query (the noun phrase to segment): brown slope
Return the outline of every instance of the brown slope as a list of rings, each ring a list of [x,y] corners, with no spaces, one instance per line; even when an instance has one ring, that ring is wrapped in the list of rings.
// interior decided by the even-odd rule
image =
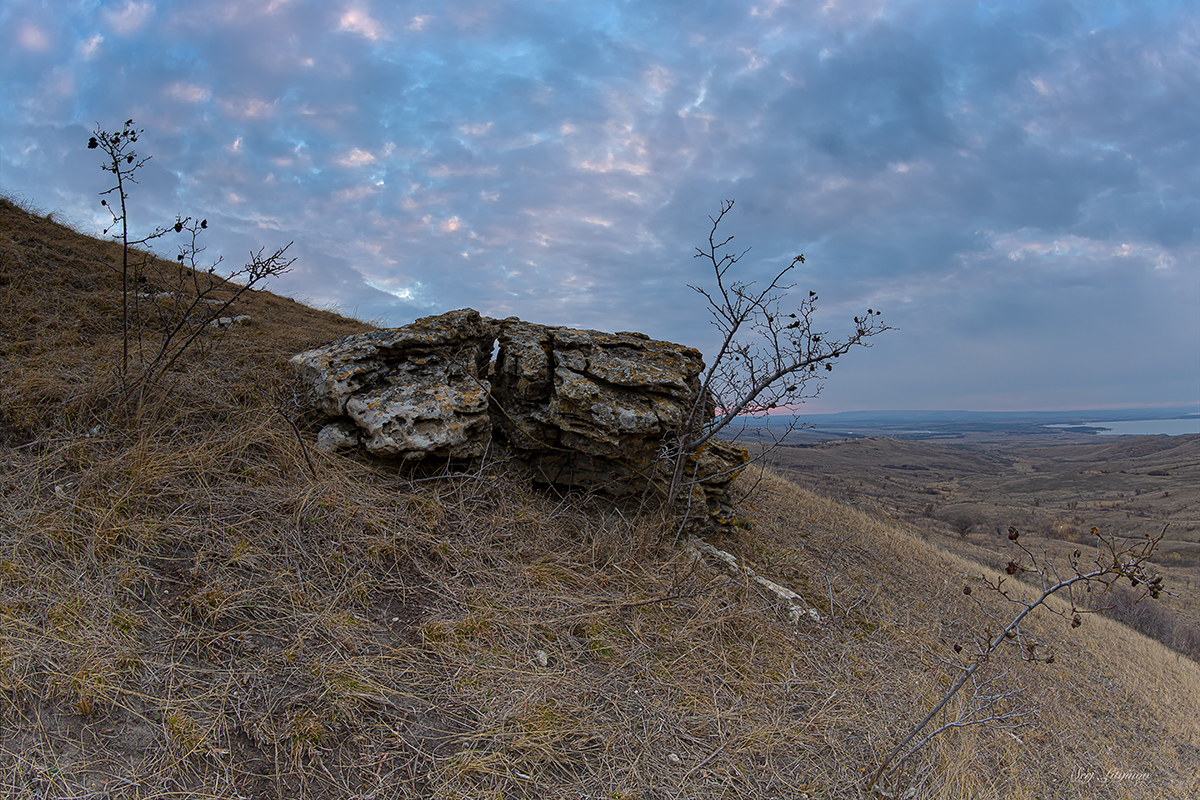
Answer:
[[[117,243],[89,237],[0,197],[0,412],[8,438],[26,438],[45,428],[71,424],[92,426],[99,418],[120,361],[122,292],[120,247]],[[364,323],[324,311],[319,311],[267,291],[249,292],[230,313],[250,315],[251,322],[242,332],[209,336],[192,361],[177,371],[179,377],[204,360],[213,374],[222,375],[223,391],[246,391],[261,379],[264,363],[275,369],[291,354],[342,335],[368,329]],[[133,257],[147,260],[144,280],[132,289],[145,294],[168,291],[181,284],[179,265],[137,253]],[[157,330],[147,309],[146,344],[152,346]],[[190,271],[181,283],[191,284]]]
[[[987,570],[933,548],[885,514],[851,509],[768,475],[745,509],[755,528],[718,542],[762,574],[798,590],[824,613],[822,622],[794,625],[758,586],[672,548],[657,520],[624,516],[581,499],[534,494],[491,463],[461,477],[410,483],[382,464],[314,454],[311,472],[290,426],[265,400],[285,384],[284,357],[359,324],[259,292],[246,301],[253,324],[219,335],[170,381],[159,403],[138,419],[105,416],[119,340],[119,292],[111,247],[6,206],[0,231],[1,406],[12,422],[0,452],[0,795],[18,797],[507,797],[744,798],[860,797],[861,776],[939,696],[953,645],[983,623],[960,590]],[[1070,639],[1052,615],[1037,624],[1060,654],[1057,670],[1020,674],[1043,713],[1019,734],[972,729],[941,738],[886,785],[892,796],[952,797],[1194,797],[1200,693],[1195,668],[1123,629],[1091,620]],[[1080,782],[1115,768],[1137,776]]]

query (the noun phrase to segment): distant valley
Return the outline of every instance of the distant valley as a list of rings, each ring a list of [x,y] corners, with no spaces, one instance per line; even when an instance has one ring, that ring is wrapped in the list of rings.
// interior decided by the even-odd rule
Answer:
[[[791,418],[786,416],[750,419],[740,427],[738,438],[748,441],[774,441],[781,438],[788,444],[882,436],[910,440],[958,440],[987,443],[1009,442],[1031,436],[1040,441],[1091,441],[1097,436],[1111,433],[1150,434],[1159,433],[1200,434],[1200,406],[1181,406],[1166,408],[1147,408],[1022,412],[923,411],[859,411],[801,416],[797,419],[802,427],[791,431],[786,430]]]
[[[767,465],[809,490],[908,524],[944,548],[999,569],[1009,556],[1008,526],[1015,526],[1063,564],[1074,548],[1096,544],[1091,527],[1134,538],[1166,532],[1156,562],[1179,597],[1164,599],[1164,605],[1190,626],[1200,626],[1200,435],[1156,436],[1103,436],[1074,429],[1097,419],[1087,415],[963,415],[959,418],[912,415],[906,418],[849,414],[835,415],[853,431],[853,438],[804,439],[834,432],[824,419],[817,428],[789,436],[773,448],[767,429],[752,429],[740,440]],[[1046,428],[1053,423],[1069,428]]]

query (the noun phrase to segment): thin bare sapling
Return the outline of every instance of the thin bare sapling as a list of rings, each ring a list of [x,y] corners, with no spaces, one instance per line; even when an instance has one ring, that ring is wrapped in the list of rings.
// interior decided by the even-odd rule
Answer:
[[[718,214],[712,218],[706,246],[697,248],[694,256],[711,268],[712,286],[688,285],[705,299],[711,323],[718,331],[722,342],[703,375],[700,388],[686,418],[667,445],[672,474],[666,494],[666,509],[673,509],[681,490],[690,483],[713,476],[688,475],[688,465],[694,453],[740,418],[764,416],[779,409],[794,410],[806,400],[816,397],[837,360],[855,347],[868,347],[871,338],[891,328],[880,321],[881,312],[871,308],[853,319],[853,331],[839,339],[816,327],[817,294],[811,290],[798,304],[785,310],[795,271],[806,262],[803,254],[797,255],[766,284],[739,279],[737,268],[751,248],[739,251],[730,247],[734,237],[719,234],[720,226],[735,204],[732,200],[723,201]],[[794,412],[788,430],[800,426]]]
[[[133,147],[145,130],[135,127],[132,119],[125,121],[122,130],[111,132],[101,129],[97,123],[87,144],[89,149],[100,149],[106,157],[100,167],[114,176],[115,185],[101,193],[101,205],[111,214],[111,223],[102,231],[106,236],[114,228],[118,229],[113,235],[121,243],[122,311],[122,359],[119,371],[123,391],[127,388],[131,325],[130,290],[130,257],[134,250],[165,234],[167,229],[157,228],[149,235],[136,240],[130,238],[127,202],[129,198],[128,185],[137,183],[135,173],[150,160],[151,156],[140,157]],[[115,195],[115,203],[110,203],[108,197]],[[137,284],[136,273],[132,283]]]
[[[117,229],[113,235],[121,243],[122,305],[122,354],[119,372],[122,401],[140,406],[145,390],[173,368],[180,357],[191,348],[204,333],[218,326],[233,305],[247,292],[262,285],[268,278],[288,272],[294,260],[286,256],[291,243],[268,253],[264,247],[252,253],[245,265],[223,276],[216,271],[223,258],[204,266],[198,261],[205,248],[199,245],[200,232],[208,230],[208,220],[177,216],[173,224],[154,228],[152,232],[138,239],[130,236],[128,203],[130,186],[137,183],[136,172],[152,158],[139,155],[133,147],[145,131],[127,119],[121,131],[109,132],[96,125],[86,146],[101,150],[106,158],[100,167],[113,174],[115,185],[101,193],[101,203],[113,218],[104,233]],[[153,286],[146,272],[155,257],[142,248],[167,235],[187,235],[178,249],[173,269],[158,269],[156,277],[160,285]],[[156,344],[145,346],[152,314],[143,310],[142,299],[153,309],[159,332]],[[130,375],[131,347],[136,342],[137,375]]]

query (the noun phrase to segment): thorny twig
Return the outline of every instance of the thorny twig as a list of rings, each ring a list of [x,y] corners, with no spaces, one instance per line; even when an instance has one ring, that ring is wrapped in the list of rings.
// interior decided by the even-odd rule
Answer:
[[[915,725],[879,765],[865,788],[870,791],[885,774],[889,775],[940,732],[954,727],[981,724],[997,727],[1016,727],[1016,721],[1031,713],[1031,708],[1015,712],[996,712],[997,704],[1016,696],[1016,691],[985,694],[996,679],[978,682],[975,675],[990,661],[996,650],[1006,643],[1019,646],[1025,661],[1053,664],[1054,654],[1037,655],[1038,644],[1029,638],[1021,623],[1040,606],[1070,620],[1071,628],[1082,625],[1081,614],[1096,611],[1080,607],[1076,595],[1077,587],[1085,587],[1089,593],[1098,585],[1103,594],[1119,579],[1128,579],[1133,586],[1145,585],[1144,595],[1157,599],[1162,591],[1162,576],[1149,574],[1148,563],[1165,535],[1166,525],[1157,536],[1138,540],[1114,538],[1093,527],[1091,533],[1099,538],[1093,567],[1086,570],[1081,564],[1082,550],[1076,549],[1070,558],[1071,574],[1064,577],[1056,565],[1044,558],[1040,560],[1019,539],[1019,530],[1009,527],[1009,539],[1022,554],[1007,564],[1007,575],[1033,571],[1039,578],[1040,594],[1032,601],[1020,597],[1005,587],[1006,577],[1000,577],[987,585],[1020,609],[1007,624],[976,600],[989,619],[1002,627],[976,643],[977,651],[968,665],[944,661],[962,672],[931,711]],[[968,682],[974,683],[975,691],[957,719],[926,736],[897,760],[898,756],[943,709]],[[1052,596],[1065,591],[1069,601],[1070,611],[1055,609],[1047,604]],[[962,591],[969,597],[974,593],[969,583]],[[1029,557],[1029,565],[1022,564],[1024,557]],[[961,645],[955,645],[956,653],[963,649]]]

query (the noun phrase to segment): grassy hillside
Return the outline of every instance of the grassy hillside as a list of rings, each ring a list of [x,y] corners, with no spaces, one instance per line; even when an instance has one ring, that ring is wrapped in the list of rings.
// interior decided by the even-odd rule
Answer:
[[[409,476],[382,462],[305,451],[291,424],[311,441],[314,423],[292,405],[287,356],[365,325],[260,291],[243,301],[249,324],[213,333],[130,415],[117,403],[121,283],[114,248],[0,201],[0,795],[7,797],[815,798],[864,796],[863,778],[939,697],[952,676],[953,645],[984,629],[984,616],[961,590],[993,571],[927,543],[901,520],[817,496],[773,474],[743,479],[750,529],[714,542],[761,574],[802,594],[822,615],[795,623],[758,584],[672,545],[660,524],[591,498],[533,492],[492,461],[443,478]],[[936,740],[882,786],[889,796],[945,798],[1194,797],[1200,790],[1200,676],[1196,664],[1106,619],[1089,617],[1078,630],[1048,613],[1032,625],[1057,655],[1052,665],[1021,665],[1005,654],[990,673],[1017,683],[1036,712],[1020,730],[959,729]]]

